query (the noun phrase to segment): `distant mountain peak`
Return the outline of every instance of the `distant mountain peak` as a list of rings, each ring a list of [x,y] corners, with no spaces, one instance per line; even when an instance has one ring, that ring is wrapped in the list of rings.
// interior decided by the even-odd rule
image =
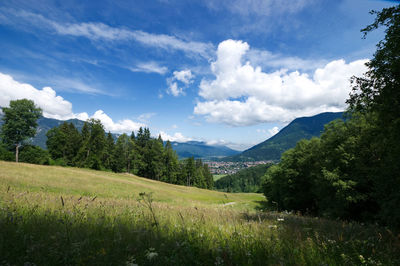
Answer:
[[[299,140],[304,139],[309,139],[320,136],[324,128],[324,125],[336,119],[343,118],[343,112],[327,112],[308,117],[300,117],[295,119],[285,127],[281,129],[278,133],[266,140],[236,155],[227,157],[222,159],[224,161],[262,161],[267,160],[278,161],[283,153],[287,150],[294,147]]]

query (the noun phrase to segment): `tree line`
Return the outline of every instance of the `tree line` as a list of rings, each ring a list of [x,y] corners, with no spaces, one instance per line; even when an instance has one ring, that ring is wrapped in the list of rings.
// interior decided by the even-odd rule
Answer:
[[[352,77],[353,90],[347,102],[349,106],[347,112],[349,119],[334,121],[326,125],[321,137],[298,142],[296,147],[283,154],[280,163],[269,168],[264,178],[263,191],[271,205],[280,210],[293,210],[314,215],[352,220],[375,222],[400,228],[400,82],[400,5],[384,9],[380,12],[374,12],[377,16],[375,22],[362,30],[365,34],[381,26],[385,27],[385,38],[378,43],[373,59],[367,63],[368,71],[361,77]]]
[[[110,132],[106,133],[104,127],[99,120],[93,119],[86,121],[80,131],[71,123],[65,122],[59,126],[51,129],[47,132],[47,151],[37,146],[29,145],[28,139],[36,134],[37,120],[41,114],[41,110],[30,100],[23,99],[10,102],[10,107],[3,108],[4,116],[1,134],[0,159],[5,160],[13,160],[32,163],[79,167],[118,172],[126,172],[144,177],[169,183],[211,189],[213,188],[213,178],[207,164],[203,163],[200,159],[196,160],[192,157],[180,161],[169,140],[165,144],[160,136],[156,138],[151,137],[149,128],[140,128],[135,136],[134,132],[129,136],[125,134],[120,135],[116,140]]]
[[[220,191],[230,192],[261,193],[262,191],[261,186],[264,175],[266,171],[272,164],[262,164],[242,169],[235,173],[224,176],[217,180],[214,185],[216,189]]]

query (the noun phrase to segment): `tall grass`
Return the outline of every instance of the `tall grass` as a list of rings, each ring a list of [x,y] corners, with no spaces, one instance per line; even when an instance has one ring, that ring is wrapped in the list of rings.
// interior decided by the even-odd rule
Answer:
[[[385,228],[306,217],[286,213],[266,212],[258,212],[253,209],[244,210],[233,205],[215,204],[176,204],[157,200],[157,191],[153,194],[132,192],[128,197],[114,197],[90,195],[79,195],[79,191],[54,193],[50,187],[44,187],[40,190],[31,190],[27,187],[9,185],[3,177],[0,187],[0,265],[208,265],[400,265],[400,240],[396,234]]]

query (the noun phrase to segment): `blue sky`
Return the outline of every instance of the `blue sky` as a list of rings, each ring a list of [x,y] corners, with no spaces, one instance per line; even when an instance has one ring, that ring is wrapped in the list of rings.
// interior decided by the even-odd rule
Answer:
[[[353,75],[360,75],[365,72],[364,63],[374,54],[376,42],[383,37],[382,31],[375,31],[363,40],[360,29],[373,22],[374,17],[368,13],[372,9],[378,10],[392,5],[397,1],[359,0],[341,0],[337,1],[319,0],[220,0],[181,1],[177,0],[137,1],[4,1],[0,3],[0,106],[6,106],[11,99],[31,98],[44,110],[44,116],[61,119],[77,118],[84,119],[91,117],[101,119],[107,130],[118,133],[135,131],[141,126],[148,126],[154,135],[161,133],[164,138],[178,141],[201,140],[213,144],[224,144],[236,149],[244,149],[267,139],[296,117],[311,115],[326,111],[340,111],[346,107],[345,100],[350,90],[348,79]]]

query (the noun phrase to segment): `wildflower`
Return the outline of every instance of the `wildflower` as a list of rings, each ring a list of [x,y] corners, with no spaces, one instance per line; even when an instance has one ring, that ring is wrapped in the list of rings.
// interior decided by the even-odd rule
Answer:
[[[154,251],[156,250],[154,248],[150,248],[146,253],[146,256],[148,260],[151,260],[158,256],[158,253]]]
[[[360,262],[363,264],[367,263],[366,262],[365,258],[361,255],[359,255]]]
[[[284,218],[277,218],[277,221],[281,222],[284,221]]]

